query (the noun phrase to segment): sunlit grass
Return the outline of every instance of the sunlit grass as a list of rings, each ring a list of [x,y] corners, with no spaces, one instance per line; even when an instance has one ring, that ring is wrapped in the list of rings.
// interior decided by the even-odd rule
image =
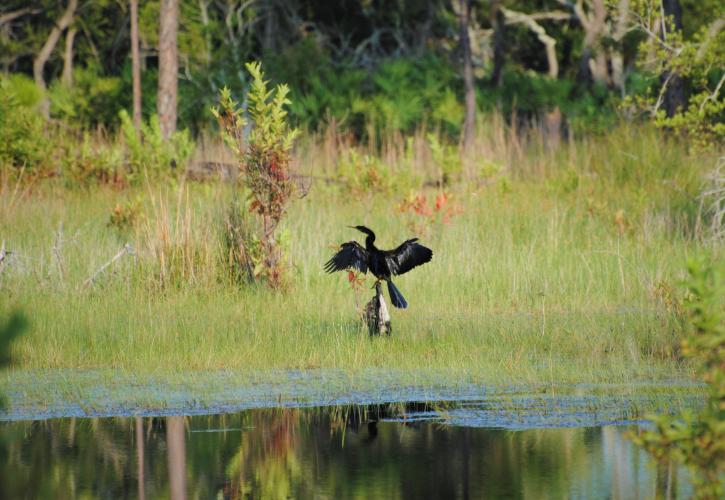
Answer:
[[[630,172],[635,179],[616,181],[612,178],[638,166],[642,151],[617,153],[610,140],[557,153],[544,160],[562,163],[561,171],[521,181],[502,176],[480,185],[461,183],[448,189],[462,214],[417,236],[435,251],[433,262],[395,280],[410,304],[408,311],[393,310],[393,336],[370,339],[358,319],[354,294],[344,274],[326,275],[321,268],[335,245],[360,236],[347,225],[364,224],[378,232],[380,247],[391,247],[413,235],[396,207],[406,193],[383,193],[354,198],[319,182],[306,197],[293,204],[283,229],[289,233],[290,280],[286,292],[276,294],[263,288],[235,286],[224,271],[220,216],[229,199],[229,186],[219,183],[152,186],[122,192],[100,189],[81,193],[47,185],[5,208],[0,219],[0,237],[14,253],[0,275],[0,315],[20,306],[32,320],[28,333],[13,347],[17,367],[26,370],[76,368],[158,375],[223,370],[247,374],[300,369],[337,370],[349,377],[367,370],[394,370],[399,384],[470,383],[502,386],[520,384],[631,383],[689,378],[692,371],[681,363],[676,349],[683,332],[675,296],[688,254],[704,251],[688,228],[687,196],[695,183],[697,159],[677,153],[682,170],[658,177],[652,172]],[[139,197],[141,209],[136,228],[121,233],[106,224],[115,204]],[[121,259],[86,289],[81,284],[128,241],[137,253]],[[645,142],[646,168],[678,151],[674,146],[657,153]],[[610,154],[607,174],[601,155]],[[372,292],[358,298],[362,304]]]

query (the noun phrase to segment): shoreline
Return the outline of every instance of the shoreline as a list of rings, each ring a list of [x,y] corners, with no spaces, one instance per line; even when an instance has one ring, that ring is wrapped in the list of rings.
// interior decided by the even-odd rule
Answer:
[[[269,408],[352,406],[424,403],[443,408],[441,415],[448,415],[451,426],[462,417],[470,425],[471,411],[480,426],[509,428],[556,427],[639,423],[646,414],[698,407],[705,399],[704,385],[685,378],[624,383],[600,383],[515,385],[475,382],[452,378],[434,372],[402,373],[379,369],[352,374],[337,370],[290,370],[261,373],[224,371],[144,374],[131,374],[113,370],[11,370],[0,375],[0,388],[8,404],[0,413],[0,421],[41,420],[76,417],[81,418],[142,416],[206,415]]]

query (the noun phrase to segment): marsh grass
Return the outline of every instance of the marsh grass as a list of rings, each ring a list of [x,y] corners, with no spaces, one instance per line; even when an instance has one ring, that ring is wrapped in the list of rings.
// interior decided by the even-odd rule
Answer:
[[[4,188],[0,236],[14,253],[0,275],[0,315],[20,306],[32,320],[28,333],[13,347],[17,366],[23,370],[94,369],[156,375],[223,370],[249,374],[302,369],[336,370],[352,378],[366,370],[395,370],[398,384],[467,383],[496,385],[529,384],[634,383],[692,377],[691,368],[681,361],[677,348],[683,329],[676,290],[688,255],[703,251],[696,234],[696,197],[703,159],[645,129],[621,129],[599,138],[570,142],[553,151],[540,141],[513,142],[501,124],[479,137],[476,151],[481,155],[456,182],[446,187],[464,211],[448,224],[435,224],[423,241],[435,251],[432,263],[396,280],[412,306],[406,311],[393,311],[393,336],[371,340],[358,320],[354,296],[345,275],[325,275],[321,269],[336,244],[358,237],[345,226],[361,223],[376,229],[381,247],[392,247],[409,234],[404,217],[394,209],[408,193],[389,189],[352,198],[337,185],[315,180],[309,195],[293,204],[281,230],[290,234],[289,257],[294,266],[290,287],[281,294],[236,282],[225,264],[223,212],[233,194],[225,182],[151,184],[132,190],[70,191],[50,182],[7,200]],[[295,161],[308,173],[330,176],[345,140],[332,136],[314,147],[304,145]],[[141,217],[127,230],[108,226],[109,215],[116,203],[139,199]],[[88,289],[78,287],[127,242],[132,243],[136,253],[116,263]],[[426,166],[391,155],[387,161],[401,161],[400,168],[425,170]],[[483,183],[476,171],[497,164]],[[718,259],[718,248],[706,250]],[[316,164],[309,155],[323,155]]]

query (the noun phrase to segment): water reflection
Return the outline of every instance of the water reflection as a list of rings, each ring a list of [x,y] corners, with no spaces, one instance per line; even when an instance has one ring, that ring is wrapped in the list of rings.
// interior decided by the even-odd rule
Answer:
[[[449,426],[422,419],[411,422],[386,421],[384,408],[283,409],[247,411],[238,414],[197,417],[68,419],[0,424],[0,498],[75,498],[79,497],[150,498],[364,498],[678,498],[690,491],[682,472],[672,467],[654,465],[647,455],[624,438],[624,427],[596,427],[515,431]]]

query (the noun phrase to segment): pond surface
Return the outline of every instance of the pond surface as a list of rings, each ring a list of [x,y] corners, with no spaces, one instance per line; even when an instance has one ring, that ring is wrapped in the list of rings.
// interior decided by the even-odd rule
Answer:
[[[637,429],[636,425],[539,428],[518,430],[484,427],[475,408],[449,408],[426,405],[400,405],[248,410],[227,415],[148,417],[72,418],[0,423],[0,498],[353,498],[685,498],[691,490],[685,472],[670,466],[657,465],[626,438],[626,433]]]

